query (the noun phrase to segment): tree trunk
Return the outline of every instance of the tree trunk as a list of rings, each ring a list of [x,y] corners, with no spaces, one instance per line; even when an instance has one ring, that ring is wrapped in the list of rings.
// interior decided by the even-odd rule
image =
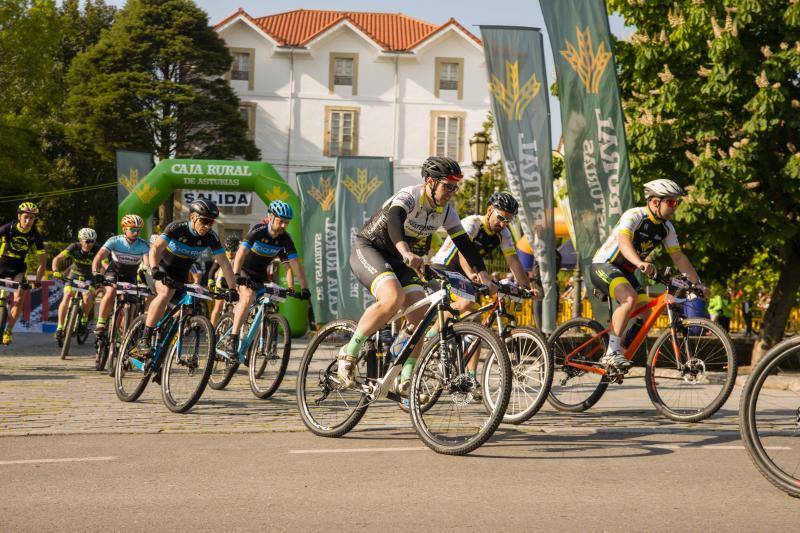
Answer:
[[[763,325],[753,349],[751,365],[755,365],[767,352],[773,346],[782,339],[789,316],[794,303],[800,283],[800,250],[795,242],[788,242],[781,253],[782,263],[779,279],[771,297],[770,303],[764,317]]]

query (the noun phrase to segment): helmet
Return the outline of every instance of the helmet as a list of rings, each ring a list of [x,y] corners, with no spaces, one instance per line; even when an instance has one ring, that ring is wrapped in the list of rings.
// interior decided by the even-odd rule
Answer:
[[[97,235],[95,231],[91,228],[83,228],[79,230],[78,235],[79,240],[92,241],[97,240]]]
[[[228,251],[235,251],[239,247],[240,241],[236,236],[231,235],[226,238],[225,243],[225,249]]]
[[[122,217],[121,224],[122,228],[128,227],[132,227],[141,228],[144,224],[143,219],[139,216],[135,214],[128,214]]]
[[[504,191],[502,192],[494,192],[489,199],[488,203],[496,208],[509,213],[515,216],[518,213],[519,205],[517,201],[509,192]]]
[[[424,161],[421,170],[421,175],[423,179],[429,177],[436,179],[446,179],[454,181],[460,181],[463,177],[461,169],[458,163],[453,159],[445,157],[431,156]]]
[[[649,199],[655,197],[659,198],[668,197],[678,197],[685,194],[683,189],[673,181],[668,179],[657,179],[644,184],[645,199]]]
[[[199,216],[212,219],[216,219],[219,215],[219,210],[215,203],[209,200],[202,198],[196,200],[189,205],[189,209],[190,213],[197,213]]]
[[[269,212],[279,217],[290,221],[293,217],[293,210],[289,204],[280,200],[275,200],[270,203],[269,208]]]
[[[18,214],[23,213],[27,213],[31,214],[38,215],[39,210],[36,204],[31,202],[24,202],[18,206],[17,212]]]

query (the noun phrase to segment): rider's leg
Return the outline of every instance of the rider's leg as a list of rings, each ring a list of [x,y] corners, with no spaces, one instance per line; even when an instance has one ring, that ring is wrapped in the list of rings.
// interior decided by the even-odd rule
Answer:
[[[629,347],[645,322],[649,317],[652,310],[649,309],[636,317],[627,330],[622,341],[622,347],[625,348]],[[638,293],[635,304],[634,310],[637,309],[643,305],[649,303],[650,297],[643,293]]]
[[[151,348],[151,340],[153,331],[157,323],[163,316],[167,306],[174,293],[174,289],[159,281],[155,281],[156,295],[148,307],[143,334],[138,346],[140,352],[144,355],[149,355]]]
[[[628,320],[629,315],[634,308],[636,301],[636,292],[627,280],[618,277],[617,279],[623,280],[616,284],[612,283],[610,290],[611,294],[619,304],[612,314],[609,336],[609,354],[613,351],[617,352],[621,351],[621,338],[625,330]]]
[[[114,285],[107,285],[99,306],[98,317],[96,327],[95,329],[96,333],[104,331],[113,307],[116,289]]]
[[[402,370],[400,379],[401,387],[401,392],[404,387],[404,383],[410,379],[418,356],[424,344],[423,342],[418,342],[405,362]],[[421,300],[425,298],[425,292],[419,287],[415,287],[414,290],[407,291],[405,296],[404,308],[410,307]],[[410,325],[415,326],[420,322],[425,315],[426,309],[422,308],[414,311],[406,316],[407,321]]]
[[[81,319],[81,323],[85,325],[88,323],[88,319],[94,302],[94,292],[91,288],[88,292],[83,294],[83,303],[84,301],[83,309],[83,313]]]
[[[394,274],[388,274],[373,288],[376,301],[366,309],[358,323],[356,331],[351,340],[344,348],[345,355],[354,359],[358,357],[359,352],[365,340],[388,322],[391,317],[403,307],[406,296],[399,282]]]
[[[69,304],[69,301],[71,297],[72,287],[66,286],[64,289],[62,298],[58,308],[58,318],[57,331],[63,330],[65,326],[66,316]]]
[[[11,301],[11,305],[7,321],[6,332],[3,333],[5,340],[6,336],[10,340],[11,333],[14,325],[18,319],[22,309],[22,304],[25,296],[29,291],[20,289],[14,296]],[[13,277],[13,280],[21,284],[24,279],[24,273],[20,273]]]
[[[223,300],[215,300],[210,317],[210,320],[213,326],[216,327],[218,323],[224,304]]]
[[[236,358],[239,339],[239,335],[242,324],[254,299],[254,293],[253,289],[245,285],[239,285],[238,289],[239,299],[234,309],[233,326],[225,347],[226,351],[231,358]]]

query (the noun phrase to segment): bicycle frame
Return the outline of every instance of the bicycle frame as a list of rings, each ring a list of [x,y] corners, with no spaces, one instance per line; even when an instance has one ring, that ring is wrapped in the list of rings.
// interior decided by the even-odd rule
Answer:
[[[180,325],[183,321],[185,308],[194,307],[194,301],[190,294],[185,294],[177,304],[167,311],[167,312],[156,325],[155,330],[159,334],[166,326],[166,334],[162,337],[157,337],[149,368],[146,369],[144,363],[134,358],[130,359],[131,363],[140,371],[157,371],[161,364],[165,352],[165,348],[170,346],[176,332],[178,333],[177,348],[180,354],[182,347],[182,332],[178,330]],[[177,320],[173,320],[176,314],[178,315]]]
[[[239,344],[237,348],[237,357],[240,363],[244,363],[246,358],[246,353],[250,348],[253,340],[258,331],[258,328],[264,326],[264,317],[269,313],[275,312],[274,304],[269,295],[261,295],[248,311],[248,315],[254,307],[258,307],[247,334],[239,340]],[[263,348],[265,340],[262,334],[259,343],[259,349]],[[227,353],[222,355],[227,357]],[[218,352],[223,353],[219,349]]]

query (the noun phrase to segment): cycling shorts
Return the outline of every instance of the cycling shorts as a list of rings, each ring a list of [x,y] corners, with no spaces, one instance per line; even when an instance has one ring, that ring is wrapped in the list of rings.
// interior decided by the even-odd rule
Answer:
[[[637,303],[645,302],[649,301],[649,297],[645,293],[639,282],[636,278],[633,271],[628,271],[623,269],[616,265],[609,263],[593,263],[590,267],[590,278],[593,286],[607,296],[610,296],[615,299],[614,292],[619,285],[624,284],[630,285],[637,294]]]
[[[397,280],[406,293],[417,291],[424,291],[423,284],[418,275],[414,270],[404,264],[399,256],[387,254],[377,248],[368,240],[361,237],[356,237],[352,247],[349,262],[350,268],[360,283],[369,289],[370,293],[374,296],[379,285],[388,280],[393,279]]]

